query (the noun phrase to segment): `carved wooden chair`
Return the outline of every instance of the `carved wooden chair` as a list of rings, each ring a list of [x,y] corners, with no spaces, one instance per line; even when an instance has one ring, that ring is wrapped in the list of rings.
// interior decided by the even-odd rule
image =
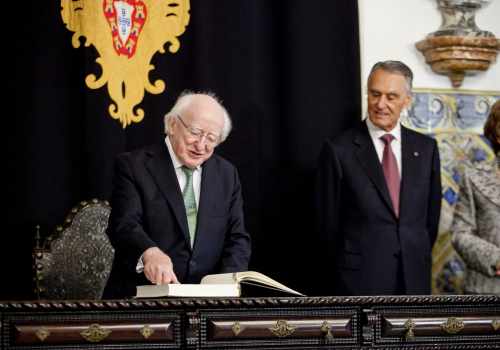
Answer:
[[[41,243],[37,232],[36,246],[33,251],[35,282],[35,293],[39,299],[100,299],[111,269],[114,252],[106,234],[106,230],[111,209],[107,201],[93,199],[89,201],[82,201],[75,207],[71,209],[62,226],[58,226],[53,234],[48,237]]]

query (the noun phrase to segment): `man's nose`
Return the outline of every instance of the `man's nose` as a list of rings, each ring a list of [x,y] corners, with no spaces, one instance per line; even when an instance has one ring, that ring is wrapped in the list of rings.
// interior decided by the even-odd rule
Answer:
[[[201,151],[206,149],[207,147],[207,142],[206,135],[203,134],[199,136],[195,143],[195,146],[198,151]]]
[[[377,108],[382,109],[386,106],[387,101],[385,97],[385,95],[384,97],[383,95],[379,97],[376,103]]]

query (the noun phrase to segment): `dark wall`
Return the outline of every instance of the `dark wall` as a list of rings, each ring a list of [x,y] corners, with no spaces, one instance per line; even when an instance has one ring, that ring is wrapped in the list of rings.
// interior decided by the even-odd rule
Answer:
[[[7,177],[7,229],[2,238],[2,247],[16,254],[2,265],[4,278],[13,282],[1,287],[1,299],[31,299],[31,251],[36,224],[40,224],[43,237],[61,223],[69,209],[81,200],[95,197],[107,199],[110,195],[113,158],[117,153],[162,140],[163,136],[162,119],[182,90],[212,90],[223,100],[234,121],[234,129],[228,140],[216,150],[239,168],[244,194],[247,226],[253,237],[252,267],[308,294],[316,294],[317,289],[311,282],[327,272],[327,268],[315,266],[313,258],[315,254],[312,226],[311,203],[313,174],[320,147],[325,138],[334,136],[360,119],[360,104],[357,2],[349,0],[223,1],[191,0],[191,22],[180,39],[181,47],[177,54],[155,54],[151,62],[157,69],[149,75],[152,82],[160,77],[166,84],[166,90],[160,95],[146,94],[140,106],[146,113],[144,120],[125,129],[108,115],[109,97],[105,88],[90,91],[83,81],[89,73],[101,74],[95,60],[98,52],[92,47],[74,49],[71,45],[72,33],[65,28],[60,15],[60,2],[36,2],[22,10],[31,25],[16,32],[13,85],[15,115],[8,120],[14,124],[6,130],[8,158]]]

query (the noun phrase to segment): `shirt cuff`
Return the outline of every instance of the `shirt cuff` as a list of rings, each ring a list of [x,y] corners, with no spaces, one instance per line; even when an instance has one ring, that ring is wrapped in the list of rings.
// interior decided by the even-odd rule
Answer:
[[[136,273],[143,273],[144,269],[144,266],[143,255],[141,255],[136,266]]]

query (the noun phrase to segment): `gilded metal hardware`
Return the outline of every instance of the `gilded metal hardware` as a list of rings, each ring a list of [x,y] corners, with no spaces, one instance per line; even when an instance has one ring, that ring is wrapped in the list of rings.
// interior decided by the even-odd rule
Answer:
[[[441,328],[446,332],[449,334],[455,334],[461,331],[464,327],[464,322],[459,319],[453,317],[449,317],[445,323],[441,324]]]
[[[288,324],[286,320],[278,320],[275,325],[274,327],[268,329],[276,336],[281,338],[289,336],[294,332],[296,327],[294,327]]]
[[[147,339],[154,333],[154,329],[149,326],[150,325],[145,325],[145,326],[141,328],[140,332],[142,336],[146,339]]]
[[[241,326],[239,322],[235,322],[232,326],[231,328],[234,335],[237,336],[241,333],[242,329]]]
[[[320,329],[323,334],[324,332],[325,339],[329,341],[333,340],[333,334],[332,334],[330,326],[326,320],[322,323],[322,324]]]
[[[35,334],[40,341],[42,342],[50,335],[50,331],[46,328],[44,327],[40,327],[35,333]]]
[[[104,329],[98,324],[91,324],[88,329],[85,330],[80,333],[84,339],[85,339],[90,342],[96,343],[101,341],[107,337],[108,337],[111,332],[111,330]]]
[[[415,339],[414,330],[414,329],[416,325],[414,321],[410,318],[404,324],[404,329],[406,330],[404,338],[406,339],[404,340],[410,341]]]
[[[500,329],[500,319],[494,319],[492,322],[492,328],[496,331]]]

